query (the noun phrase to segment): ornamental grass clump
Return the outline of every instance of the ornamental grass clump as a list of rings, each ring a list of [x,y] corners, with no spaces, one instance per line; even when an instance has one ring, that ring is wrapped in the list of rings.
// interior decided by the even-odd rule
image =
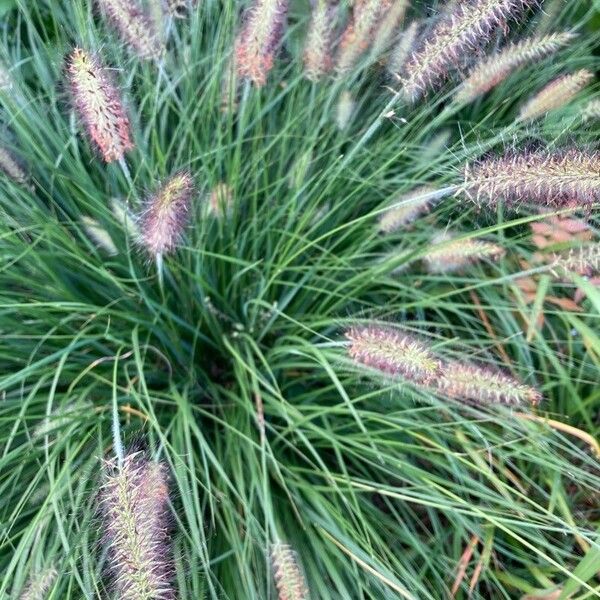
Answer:
[[[1,0],[0,62],[13,80],[0,97],[0,170],[0,599],[16,599],[52,565],[57,573],[43,600],[263,600],[513,599],[562,588],[565,597],[585,598],[595,594],[598,469],[598,268],[600,165],[596,112],[600,86],[589,84],[568,108],[546,118],[517,122],[517,111],[547,82],[581,71],[598,72],[600,39],[592,2],[561,0],[551,24],[540,25],[550,3],[514,0],[67,0]],[[131,451],[142,439],[152,453]],[[469,91],[475,102],[455,101]]]
[[[129,121],[119,94],[108,71],[101,63],[99,58],[79,48],[75,48],[70,55],[68,66],[69,77],[74,105],[91,139],[107,163],[122,160],[125,154],[134,147],[132,142]]]
[[[126,455],[122,461],[108,461],[105,466],[104,480],[101,491],[100,504],[103,520],[103,541],[108,553],[108,564],[113,577],[114,590],[121,600],[174,600],[175,594],[171,583],[172,575],[168,509],[169,494],[164,465],[150,460],[141,452],[134,452]]]

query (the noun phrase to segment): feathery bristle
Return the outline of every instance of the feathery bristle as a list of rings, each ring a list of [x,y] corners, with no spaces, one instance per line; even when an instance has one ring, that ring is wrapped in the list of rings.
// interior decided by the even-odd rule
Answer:
[[[467,78],[458,89],[456,100],[461,103],[468,103],[495,87],[516,70],[529,62],[541,59],[554,53],[577,37],[575,33],[563,32],[540,37],[532,37],[506,47],[496,54],[481,61],[473,68]]]
[[[81,218],[84,229],[90,238],[97,246],[102,248],[110,255],[114,255],[118,254],[118,250],[108,232],[94,219],[88,216],[84,216]]]
[[[91,138],[98,147],[106,163],[122,159],[127,151],[134,148],[130,138],[130,129],[129,122],[119,95],[107,71],[101,64],[97,58],[76,47],[71,54],[68,69],[75,106]]]
[[[138,3],[138,0],[97,0],[100,7],[126,44],[142,59],[159,59],[164,49],[161,37],[156,29],[154,21],[143,9]]]
[[[259,87],[266,83],[267,75],[273,66],[275,57],[280,45],[283,34],[288,8],[288,0],[256,0],[254,6],[248,10],[244,18],[245,22],[235,44],[235,64],[240,77],[247,79]]]
[[[586,69],[582,69],[574,73],[562,76],[556,79],[546,86],[525,104],[522,108],[519,115],[519,120],[522,121],[532,120],[542,116],[553,110],[560,108],[566,105],[582,90],[583,90],[594,77],[594,74]]]
[[[181,238],[188,219],[191,200],[194,192],[194,186],[191,174],[185,170],[170,177],[147,202],[145,210],[140,219],[141,243],[151,255],[165,254],[174,250]]]
[[[541,206],[556,207],[573,207],[588,208],[600,199],[600,153],[581,151],[575,148],[556,152],[539,151],[510,154],[501,157],[482,160],[474,165],[467,165],[465,169],[464,183],[461,189],[469,198],[477,202],[483,201],[492,206],[501,200],[511,203],[531,201]]]
[[[372,43],[374,34],[381,18],[391,5],[392,0],[357,0],[354,5],[352,18],[341,37],[336,64],[337,73],[345,74],[353,68],[361,56],[369,47]]]
[[[7,177],[17,184],[24,185],[27,183],[28,178],[27,174],[12,154],[5,148],[0,146],[0,171],[4,173]]]
[[[45,600],[58,575],[57,571],[53,566],[39,573],[32,575],[23,591],[19,597],[19,600]]]
[[[409,335],[388,327],[373,326],[353,327],[345,334],[350,343],[348,350],[350,357],[360,364],[393,376],[399,376],[416,383],[427,383],[433,380],[439,374],[440,363],[425,345]]]
[[[591,100],[582,108],[582,118],[585,123],[592,120],[596,120],[600,119],[600,100]]]
[[[431,200],[428,196],[424,199],[421,197],[434,191],[434,189],[428,186],[422,186],[407,194],[401,196],[395,199],[394,204],[403,204],[391,208],[380,216],[379,221],[379,231],[386,233],[391,233],[413,222],[421,215],[429,210],[431,204]]]
[[[388,50],[394,39],[403,21],[409,5],[409,0],[395,0],[391,6],[383,16],[373,36],[372,53],[373,57],[378,57]]]
[[[278,600],[309,600],[309,591],[303,574],[298,563],[297,555],[288,544],[276,543],[271,547],[271,558],[274,577],[278,593]]]
[[[596,242],[576,249],[572,249],[567,253],[556,255],[555,258],[554,268],[563,271],[576,273],[580,275],[589,277],[600,274],[600,243]]]
[[[317,81],[333,69],[333,38],[336,13],[337,9],[335,5],[330,4],[329,0],[318,0],[313,9],[304,51],[304,64],[306,77],[312,81]]]
[[[403,92],[406,99],[414,102],[424,95],[428,89],[438,87],[449,75],[452,69],[460,65],[466,56],[479,48],[488,41],[495,31],[506,28],[508,20],[514,17],[522,10],[535,4],[537,0],[474,0],[460,3],[448,17],[441,20],[419,50],[413,53],[406,67],[406,75],[403,81]]]
[[[397,41],[390,52],[387,64],[387,69],[389,73],[397,77],[402,72],[408,58],[413,50],[418,34],[420,25],[418,21],[413,21],[408,26],[399,36]]]
[[[478,404],[502,404],[516,406],[527,404],[537,405],[541,401],[542,397],[539,391],[522,383],[510,376],[495,370],[456,361],[443,364],[441,375],[435,382],[435,386],[440,392],[449,397],[458,400]]]
[[[473,239],[458,239],[454,240],[452,235],[446,232],[441,232],[432,239],[431,243],[432,247],[422,259],[429,273],[449,273],[461,270],[478,261],[485,260],[497,260],[505,256],[505,250],[500,246],[490,242]]]
[[[175,596],[171,583],[171,567],[169,557],[168,518],[168,488],[163,464],[150,461],[140,452],[125,455],[122,466],[108,461],[105,467],[106,477],[101,493],[101,507],[104,519],[104,537],[109,553],[109,560],[114,576],[115,591],[121,600],[172,600]]]

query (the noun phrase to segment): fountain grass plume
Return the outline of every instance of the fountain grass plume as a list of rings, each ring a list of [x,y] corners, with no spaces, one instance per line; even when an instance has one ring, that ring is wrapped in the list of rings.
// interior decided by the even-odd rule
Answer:
[[[424,213],[428,212],[432,203],[431,197],[428,195],[435,190],[429,186],[422,186],[407,194],[402,195],[393,202],[399,206],[394,206],[380,215],[378,222],[378,230],[384,233],[391,233],[409,225]],[[425,198],[421,197],[425,194]]]
[[[105,478],[101,491],[100,502],[103,519],[104,543],[108,551],[108,558],[113,577],[115,592],[121,600],[174,600],[175,596],[171,583],[170,545],[168,531],[168,509],[169,493],[164,465],[148,460],[143,452],[127,453],[120,465],[115,461],[107,461],[104,466]]]
[[[590,277],[600,274],[600,243],[597,242],[572,249],[567,252],[555,255],[555,261],[553,267],[555,271],[576,273],[580,275]]]
[[[494,243],[471,238],[463,239],[453,239],[453,235],[447,232],[440,232],[431,240],[431,248],[423,257],[423,261],[429,273],[449,273],[459,271],[477,262],[484,260],[497,260],[503,257],[506,252],[502,247]]]
[[[406,74],[402,81],[403,87],[403,96],[410,102],[416,102],[429,90],[440,86],[453,69],[461,65],[465,56],[476,51],[489,41],[495,32],[507,28],[508,21],[518,15],[524,10],[537,4],[537,0],[473,0],[459,3],[450,14],[440,20],[418,50],[414,52],[406,66]]]
[[[463,83],[459,86],[455,98],[458,103],[469,103],[499,84],[517,69],[528,63],[544,58],[556,52],[562,47],[566,46],[576,38],[576,34],[569,32],[562,32],[541,36],[537,36],[525,39],[518,43],[511,44],[490,57],[485,58],[475,65]]]
[[[336,62],[336,71],[340,74],[345,74],[352,70],[359,59],[374,41],[374,35],[382,17],[391,5],[391,0],[357,0],[354,5],[352,17],[341,37]]]
[[[406,12],[409,7],[409,0],[395,0],[382,17],[378,26],[373,36],[372,54],[375,59],[388,50],[395,38],[404,19]]]
[[[279,542],[272,545],[271,552],[271,562],[276,586],[278,594],[277,596],[278,600],[309,600],[309,591],[306,581],[299,564],[297,555],[290,545]]]
[[[112,24],[125,44],[129,46],[139,58],[155,60],[160,58],[164,51],[163,41],[155,25],[154,21],[145,11],[138,0],[96,0],[103,13],[107,16],[108,21]]]
[[[25,588],[19,596],[19,600],[46,600],[48,594],[58,575],[56,568],[50,567],[42,571],[31,576]]]
[[[235,66],[240,77],[248,80],[258,87],[263,86],[266,82],[268,74],[273,67],[275,56],[279,48],[283,34],[288,8],[288,0],[256,0],[254,4],[244,15],[244,23],[235,43]]]
[[[312,81],[317,81],[330,72],[333,67],[333,39],[337,7],[328,0],[317,0],[313,8],[309,28],[306,39],[303,56],[305,76]]]
[[[500,200],[513,206],[521,202],[532,202],[542,208],[581,208],[588,209],[600,199],[600,153],[570,148],[565,150],[549,151],[545,150],[514,152],[509,152],[503,156],[486,158],[473,164],[465,166],[464,180],[457,193],[463,193],[470,199],[478,204],[483,203],[495,207]]]
[[[348,353],[357,363],[381,372],[387,375],[398,376],[417,384],[426,384],[432,382],[440,373],[440,362],[432,353],[425,344],[406,333],[387,327],[369,325],[353,327],[346,333],[346,337],[349,342]]]
[[[541,393],[533,387],[525,385],[509,375],[493,369],[464,363],[459,361],[451,361],[443,364],[440,378],[436,379],[435,388],[448,397],[468,403],[483,405],[495,405],[500,404],[512,406],[538,405],[542,398]]]
[[[579,71],[559,77],[550,83],[535,95],[521,108],[518,121],[529,121],[543,116],[549,112],[565,106],[594,79],[594,74],[585,68]]]
[[[192,175],[187,171],[181,171],[168,178],[146,202],[144,210],[139,220],[139,226],[141,237],[140,242],[151,256],[161,256],[173,251],[182,238],[188,220],[191,201],[194,194],[194,185]]]
[[[7,148],[0,146],[0,172],[4,173],[10,180],[19,185],[26,185],[28,180],[28,175],[22,167],[19,161]]]
[[[415,45],[418,36],[420,24],[418,21],[412,21],[407,27],[399,36],[398,39],[390,51],[386,67],[388,72],[398,78],[400,78],[400,74],[403,70],[406,63]]]
[[[91,139],[98,148],[107,163],[123,159],[125,153],[134,147],[130,136],[130,125],[118,92],[107,70],[97,57],[79,48],[75,48],[69,58],[68,71],[74,105]]]

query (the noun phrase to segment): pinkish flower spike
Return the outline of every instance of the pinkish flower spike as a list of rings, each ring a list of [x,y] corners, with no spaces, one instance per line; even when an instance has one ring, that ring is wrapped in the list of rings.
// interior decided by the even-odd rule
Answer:
[[[415,383],[427,384],[435,379],[439,373],[440,363],[424,344],[408,335],[388,327],[370,326],[352,328],[345,334],[350,343],[348,351],[350,356],[358,363],[393,376],[399,376]]]
[[[288,9],[288,0],[256,0],[254,6],[246,12],[244,25],[236,41],[235,50],[236,57],[235,64],[240,77],[247,79],[259,87],[265,84],[269,72],[273,66],[275,57],[282,39],[284,24]]]
[[[19,600],[44,600],[48,597],[48,593],[51,589],[58,575],[57,571],[53,566],[39,573],[33,575],[29,580],[26,587],[19,597]]]
[[[109,552],[109,560],[114,576],[114,583],[118,597],[122,600],[173,600],[175,596],[171,583],[171,566],[169,558],[168,519],[168,488],[163,464],[150,461],[139,452],[126,455],[121,466],[109,461],[105,466],[105,480],[101,493],[101,507],[104,519],[104,540]]]
[[[501,199],[510,203],[531,201],[543,207],[573,207],[588,208],[600,199],[600,153],[571,149],[557,152],[540,151],[517,153],[510,153],[501,157],[485,159],[473,165],[466,165],[464,183],[461,189],[469,198],[477,202],[483,201],[494,207]]]
[[[309,594],[305,579],[297,560],[297,555],[289,545],[281,543],[277,543],[272,545],[271,554],[271,558],[274,576],[278,594],[278,600],[309,600]]]
[[[330,4],[329,0],[317,0],[316,4],[313,9],[311,20],[306,40],[304,52],[304,59],[305,73],[307,78],[312,81],[317,81],[332,70],[333,66],[333,58],[332,49],[336,10],[336,6]]]
[[[542,116],[551,111],[562,107],[569,103],[578,93],[586,87],[594,77],[593,72],[583,69],[574,73],[561,76],[546,86],[525,104],[520,111],[519,120],[524,121],[532,120]]]
[[[515,70],[531,61],[538,60],[554,53],[574,39],[576,35],[568,32],[564,32],[538,37],[528,38],[516,44],[509,45],[498,53],[479,62],[472,70],[467,78],[458,89],[456,96],[456,100],[461,103],[467,103],[490,90],[504,80]]]
[[[97,58],[76,47],[70,55],[68,70],[75,106],[92,140],[98,147],[105,161],[110,162],[122,159],[127,151],[133,148],[130,136],[129,122],[117,90],[114,85],[110,76]]]
[[[143,59],[159,59],[164,50],[163,43],[152,18],[144,12],[137,0],[96,0],[110,22],[118,32],[124,42],[131,47],[138,56]]]
[[[384,233],[391,233],[409,225],[414,222],[417,218],[428,211],[432,201],[430,197],[423,199],[419,197],[435,191],[430,186],[422,186],[396,199],[395,204],[400,204],[397,206],[393,206],[379,217],[379,230]]]
[[[406,67],[406,75],[403,80],[403,92],[406,99],[415,102],[426,93],[428,89],[438,87],[449,75],[452,69],[458,66],[468,54],[476,50],[489,40],[495,31],[506,28],[508,20],[518,14],[520,10],[536,5],[538,0],[472,0],[459,3],[450,15],[442,19],[425,41],[420,49],[413,53]]]
[[[145,211],[140,219],[141,242],[151,255],[161,255],[173,251],[181,239],[187,221],[191,201],[194,191],[193,179],[189,172],[182,171],[169,178],[148,201]]]
[[[537,405],[541,401],[542,397],[539,391],[522,383],[508,375],[498,371],[469,364],[464,364],[457,361],[453,361],[443,365],[442,374],[436,381],[436,387],[444,394],[451,398],[477,404],[502,404],[514,406],[525,404]]]

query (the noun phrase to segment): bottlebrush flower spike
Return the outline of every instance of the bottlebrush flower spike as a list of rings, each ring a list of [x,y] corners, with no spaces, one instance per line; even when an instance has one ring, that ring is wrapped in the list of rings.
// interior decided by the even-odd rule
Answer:
[[[104,159],[108,163],[122,159],[127,151],[134,147],[130,137],[130,126],[122,102],[109,74],[97,58],[76,47],[71,54],[68,69],[75,106],[90,136],[99,149]]]
[[[235,49],[236,58],[235,63],[239,75],[260,87],[266,83],[267,75],[273,66],[276,53],[280,45],[288,9],[288,0],[256,0],[254,6],[248,10],[244,18],[245,22],[236,42]]]
[[[305,73],[307,78],[312,81],[317,81],[332,70],[333,66],[333,37],[335,22],[336,10],[336,6],[330,4],[329,0],[316,0],[316,4],[313,8],[311,20],[306,40],[304,52],[304,59]]]
[[[519,406],[525,404],[537,405],[542,399],[540,392],[534,388],[523,384],[509,375],[495,370],[456,361],[443,364],[441,377],[436,380],[436,386],[444,395],[457,400],[478,404],[502,404],[514,406]]]
[[[343,90],[339,97],[336,109],[336,124],[339,130],[343,131],[347,128],[354,114],[356,106],[355,102],[351,94],[348,90]]]
[[[478,261],[485,260],[497,260],[505,255],[505,249],[494,243],[473,239],[461,239],[453,240],[453,236],[445,231],[434,237],[431,242],[432,247],[422,259],[429,273],[449,273],[461,270]]]
[[[275,582],[278,592],[278,600],[309,600],[309,591],[304,576],[298,563],[297,556],[289,545],[281,543],[277,543],[272,546],[271,553],[271,559]]]
[[[146,208],[140,219],[141,242],[151,255],[162,255],[174,250],[181,238],[188,219],[191,200],[194,193],[194,186],[192,177],[188,171],[182,171],[170,177],[146,203]]]
[[[600,100],[590,100],[584,107],[582,111],[582,118],[584,122],[600,119]]]
[[[28,582],[26,587],[19,597],[19,600],[45,600],[58,575],[57,571],[53,566],[39,573],[33,575]]]
[[[387,69],[389,73],[399,78],[400,71],[402,72],[408,58],[413,50],[418,34],[420,25],[418,21],[413,21],[400,35],[398,40],[391,50],[388,60]]]
[[[153,20],[143,9],[137,0],[97,0],[99,6],[125,43],[142,59],[159,59],[164,50],[163,42]]]
[[[351,328],[345,335],[350,342],[348,353],[358,363],[393,376],[399,376],[416,383],[428,383],[432,381],[438,376],[440,369],[440,363],[424,344],[408,335],[388,327],[368,326]]]
[[[596,152],[587,152],[574,149],[554,152],[538,151],[508,154],[502,157],[485,159],[474,165],[467,165],[465,169],[464,183],[461,189],[469,198],[477,202],[483,201],[494,207],[500,199],[512,204],[523,201],[531,201],[543,207],[573,207],[588,208],[600,199],[600,154]]]
[[[168,489],[164,466],[148,460],[141,452],[126,454],[121,466],[108,460],[105,467],[105,480],[101,493],[101,507],[104,525],[104,542],[108,549],[110,566],[113,572],[116,595],[122,600],[173,600],[175,595],[171,585],[171,566],[169,558],[168,517]]]
[[[537,0],[474,0],[459,3],[451,14],[441,20],[435,27],[420,49],[413,53],[406,66],[406,75],[403,80],[403,92],[406,99],[415,103],[428,89],[438,87],[449,75],[451,70],[459,65],[468,54],[476,50],[488,41],[496,30],[507,27],[508,20],[514,17],[523,9],[537,4]]]
[[[595,243],[570,250],[569,252],[561,255],[555,255],[554,269],[557,270],[576,273],[580,275],[589,277],[600,274],[600,242]]]
[[[568,44],[576,38],[576,34],[565,32],[529,38],[518,43],[510,45],[498,53],[479,62],[472,70],[467,78],[458,89],[456,100],[461,103],[468,103],[487,92],[507,78],[514,71],[529,62],[535,61],[553,54],[562,47]]]
[[[26,173],[14,156],[5,148],[0,146],[0,171],[4,173],[7,177],[17,184],[26,186],[28,177]]]
[[[113,256],[118,254],[118,250],[108,232],[102,227],[98,221],[88,216],[82,216],[82,223],[85,230],[90,239],[99,247],[103,248],[109,255]]]
[[[394,203],[403,203],[399,206],[393,207],[381,215],[379,219],[379,230],[384,233],[391,233],[414,222],[418,217],[429,210],[432,201],[430,197],[420,198],[423,196],[429,194],[435,190],[428,186],[422,186],[409,193],[402,196],[396,199]]]
[[[354,5],[352,18],[341,37],[337,59],[336,69],[338,73],[345,74],[352,69],[360,57],[372,43],[374,34],[381,18],[389,8],[392,0],[357,0]]]
[[[382,54],[387,51],[396,35],[403,21],[409,5],[409,0],[395,0],[389,9],[381,19],[373,38],[373,42],[372,53],[374,57],[378,57]]]
[[[562,76],[556,79],[546,86],[522,107],[519,117],[520,121],[532,120],[542,116],[551,111],[562,107],[569,103],[579,92],[585,88],[590,81],[594,78],[594,74],[586,69],[582,69],[574,73]]]
[[[12,86],[12,79],[8,70],[2,61],[0,64],[0,91],[9,90]]]

